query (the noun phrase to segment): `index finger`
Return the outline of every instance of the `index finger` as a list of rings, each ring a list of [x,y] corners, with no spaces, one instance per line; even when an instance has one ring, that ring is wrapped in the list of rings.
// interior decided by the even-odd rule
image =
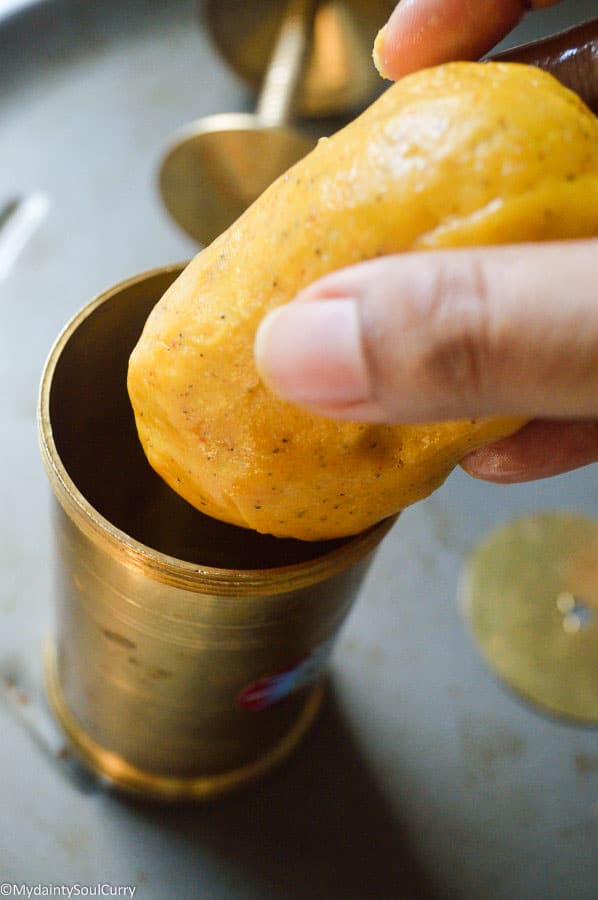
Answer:
[[[377,67],[384,77],[395,80],[418,69],[454,60],[474,60],[480,58],[517,25],[527,10],[555,5],[559,0],[462,0],[401,0],[376,40],[374,55]]]

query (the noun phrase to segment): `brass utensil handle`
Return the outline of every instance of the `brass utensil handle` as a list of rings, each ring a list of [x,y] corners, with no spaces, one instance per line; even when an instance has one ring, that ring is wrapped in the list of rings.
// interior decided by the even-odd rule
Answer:
[[[298,86],[304,66],[316,4],[315,0],[290,0],[265,77],[258,101],[256,114],[263,124],[273,126],[286,124],[290,119]]]

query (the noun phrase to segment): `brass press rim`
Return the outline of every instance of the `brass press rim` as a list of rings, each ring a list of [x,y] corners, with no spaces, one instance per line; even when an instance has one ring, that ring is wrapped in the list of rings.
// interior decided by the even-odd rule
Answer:
[[[258,780],[281,764],[298,746],[310,730],[321,708],[325,690],[321,683],[312,687],[299,714],[290,728],[277,743],[256,760],[238,768],[215,775],[188,777],[167,776],[138,768],[116,753],[105,748],[89,736],[67,705],[60,684],[55,643],[50,639],[44,649],[45,688],[49,706],[63,731],[73,752],[87,768],[116,789],[128,794],[161,801],[202,801],[240,789]]]
[[[173,282],[186,266],[179,263],[156,268],[131,277],[102,292],[73,316],[60,333],[49,353],[42,375],[38,403],[38,430],[41,456],[56,498],[67,515],[86,536],[97,543],[109,545],[126,559],[127,564],[162,583],[198,593],[210,592],[217,595],[270,596],[307,587],[345,570],[374,550],[395,522],[397,516],[391,516],[350,539],[343,545],[314,559],[290,565],[265,569],[224,569],[193,564],[154,550],[120,530],[98,512],[83,495],[69,475],[60,457],[54,440],[50,412],[50,398],[54,373],[63,350],[80,325],[103,304],[138,284],[171,275]]]

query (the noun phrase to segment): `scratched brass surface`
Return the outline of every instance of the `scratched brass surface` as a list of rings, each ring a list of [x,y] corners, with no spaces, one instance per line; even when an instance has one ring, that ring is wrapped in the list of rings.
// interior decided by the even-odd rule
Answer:
[[[205,800],[242,787],[260,778],[285,759],[295,748],[309,730],[319,712],[324,693],[323,684],[315,685],[306,695],[303,706],[291,727],[280,740],[255,760],[237,768],[222,773],[202,776],[177,776],[155,773],[132,765],[122,756],[97,743],[82,726],[67,704],[62,689],[57,661],[56,649],[53,643],[48,643],[45,654],[46,689],[50,707],[68,739],[71,748],[89,769],[102,779],[107,779],[113,787],[126,793],[162,801],[191,800]]]
[[[292,748],[314,717],[319,695],[312,688],[324,671],[317,670],[284,699],[257,711],[240,705],[239,692],[263,678],[287,672],[336,635],[356,595],[371,554],[392,523],[388,521],[353,539],[316,544],[276,539],[220,523],[199,513],[174,494],[148,466],[139,444],[126,392],[125,376],[128,357],[151,307],[181,268],[171,267],[126,281],[92,301],[64,330],[49,357],[42,381],[39,416],[42,454],[55,496],[54,525],[58,558],[55,593],[55,659],[47,669],[50,702],[79,754],[121,787],[158,796],[202,797],[247,781],[275,763]]]

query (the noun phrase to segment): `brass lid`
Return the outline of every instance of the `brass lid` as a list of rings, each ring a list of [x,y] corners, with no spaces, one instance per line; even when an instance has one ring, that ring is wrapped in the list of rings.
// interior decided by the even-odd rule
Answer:
[[[564,512],[547,512],[518,519],[495,531],[476,549],[464,572],[461,597],[462,609],[474,639],[490,668],[512,688],[533,704],[550,713],[590,724],[598,723],[598,520]]]

